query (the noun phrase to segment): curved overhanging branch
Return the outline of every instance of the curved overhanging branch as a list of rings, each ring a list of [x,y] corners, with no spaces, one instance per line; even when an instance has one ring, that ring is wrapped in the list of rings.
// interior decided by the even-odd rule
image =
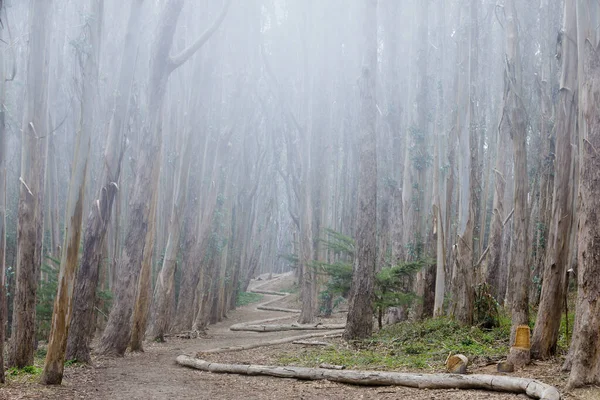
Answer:
[[[219,27],[225,18],[232,0],[226,0],[221,11],[213,23],[195,42],[178,54],[170,57],[169,63],[171,70],[175,70],[183,64],[198,50],[206,43]]]
[[[183,355],[179,355],[176,360],[179,365],[213,373],[225,373],[247,375],[260,375],[284,378],[292,378],[306,380],[326,380],[357,385],[376,386],[402,386],[423,389],[479,389],[512,393],[525,394],[533,399],[548,400],[560,400],[560,392],[554,387],[532,379],[490,375],[425,374],[348,370],[336,370],[300,367],[287,367],[255,365],[227,364],[213,363]]]

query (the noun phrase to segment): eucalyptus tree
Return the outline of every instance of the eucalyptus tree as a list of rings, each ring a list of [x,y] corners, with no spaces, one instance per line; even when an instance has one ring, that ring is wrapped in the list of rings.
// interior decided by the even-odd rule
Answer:
[[[377,226],[376,216],[377,204],[377,164],[376,141],[377,106],[376,101],[377,57],[377,0],[363,0],[363,24],[362,63],[358,90],[360,95],[359,138],[359,175],[355,263],[353,268],[352,293],[349,303],[349,308],[346,327],[343,335],[346,340],[360,339],[368,337],[372,334],[373,324],[373,304],[375,273],[377,258],[376,248],[377,244],[376,234]]]
[[[512,236],[513,244],[510,268],[511,283],[509,287],[509,306],[511,311],[512,329],[512,338],[518,325],[528,324],[529,320],[528,288],[529,284],[528,243],[528,207],[527,203],[528,189],[527,156],[527,125],[523,100],[523,84],[520,43],[520,28],[515,0],[509,0],[505,5],[506,20],[505,25],[505,80],[503,114],[501,124],[506,124],[513,143],[514,173],[514,211]]]
[[[457,60],[459,64],[457,75],[457,113],[456,126],[459,147],[458,162],[459,183],[458,228],[455,247],[456,251],[455,263],[452,272],[452,303],[449,313],[463,324],[471,324],[473,320],[474,298],[473,241],[476,218],[475,212],[477,184],[476,179],[477,174],[476,95],[477,86],[473,83],[476,77],[478,57],[476,46],[478,38],[477,22],[478,14],[478,0],[471,0],[466,8],[459,11],[461,24],[459,38]]]
[[[562,305],[565,299],[566,283],[570,260],[569,255],[571,224],[576,222],[573,208],[574,194],[574,174],[572,158],[577,155],[572,144],[576,142],[578,111],[578,68],[576,0],[566,0],[564,6],[564,23],[560,38],[560,59],[562,66],[557,113],[555,155],[555,169],[551,222],[548,239],[547,253],[543,275],[541,297],[532,339],[532,357],[545,359],[555,354],[560,326]]]
[[[571,346],[572,362],[568,384],[570,388],[600,383],[600,359],[596,356],[600,350],[600,340],[597,333],[600,328],[600,305],[597,300],[600,293],[600,275],[599,271],[600,245],[598,241],[600,234],[600,221],[598,217],[600,190],[598,183],[600,176],[600,159],[597,152],[600,147],[600,105],[597,100],[600,96],[600,36],[597,29],[600,22],[600,4],[591,0],[576,0],[579,101],[579,118],[580,152],[578,222],[578,272],[577,321]]]
[[[86,47],[87,51],[80,50],[79,58],[80,62],[82,87],[81,92],[81,101],[80,122],[75,144],[68,198],[66,219],[68,223],[65,230],[58,281],[58,290],[55,298],[50,335],[44,369],[41,379],[44,384],[60,384],[62,380],[67,342],[72,310],[72,300],[78,260],[86,183],[88,176],[88,164],[92,135],[94,128],[94,116],[99,70],[98,64],[103,16],[103,0],[90,0],[86,9],[87,19],[84,23],[82,44]]]
[[[5,383],[4,360],[5,328],[7,319],[6,310],[7,310],[6,303],[6,216],[7,184],[6,186],[7,162],[6,157],[7,135],[5,111],[6,89],[6,82],[5,69],[7,49],[4,31],[4,25],[9,22],[5,20],[4,3],[0,0],[0,20],[3,26],[0,25],[0,383]]]
[[[13,299],[13,323],[8,365],[21,368],[33,364],[35,324],[35,310],[37,286],[41,268],[44,206],[44,183],[47,149],[48,117],[48,73],[49,45],[48,41],[52,18],[52,0],[30,0],[29,41],[26,72],[27,82],[23,115],[21,147],[21,163],[18,220],[17,255],[17,275],[16,292]]]
[[[92,209],[87,218],[84,235],[83,250],[74,290],[72,319],[67,344],[67,359],[73,359],[86,363],[91,362],[89,346],[95,330],[94,311],[90,305],[95,302],[98,283],[100,262],[115,199],[118,190],[124,152],[124,132],[128,113],[136,63],[141,11],[144,0],[133,0],[131,4],[121,62],[117,89],[114,93],[106,146],[104,154],[103,175],[100,179],[101,185],[98,191],[97,207]],[[116,219],[121,216],[117,212]]]
[[[152,250],[145,248],[146,238],[148,234],[149,210],[146,202],[151,196],[158,174],[153,170],[160,167],[156,161],[160,152],[162,137],[162,111],[167,82],[171,73],[190,59],[208,40],[218,28],[226,16],[231,0],[226,0],[222,10],[212,24],[197,40],[176,55],[170,55],[177,22],[184,4],[184,0],[169,0],[163,5],[150,56],[151,61],[147,96],[149,120],[143,125],[139,151],[136,163],[135,181],[129,204],[130,221],[125,236],[125,244],[118,268],[119,277],[115,291],[115,299],[99,349],[100,354],[123,356],[129,343],[131,334],[131,316],[133,312],[135,289],[137,285],[144,253]]]

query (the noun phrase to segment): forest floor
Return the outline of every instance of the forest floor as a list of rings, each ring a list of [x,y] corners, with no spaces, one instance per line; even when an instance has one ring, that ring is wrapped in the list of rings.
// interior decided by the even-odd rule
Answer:
[[[128,353],[122,358],[108,359],[96,358],[93,367],[73,365],[66,368],[63,385],[58,387],[46,387],[39,384],[32,378],[11,377],[10,384],[0,388],[0,400],[11,399],[125,399],[129,400],[148,399],[209,399],[214,400],[237,399],[277,400],[290,399],[305,400],[328,399],[387,399],[440,400],[445,399],[484,400],[526,399],[524,395],[503,394],[483,391],[435,390],[422,390],[399,387],[359,387],[324,381],[304,381],[267,377],[214,374],[181,367],[175,364],[175,358],[181,354],[195,356],[199,351],[223,347],[254,343],[302,334],[294,331],[266,333],[246,332],[233,332],[228,329],[232,324],[283,316],[282,312],[258,311],[255,303],[232,311],[226,320],[210,327],[207,336],[195,339],[173,338],[165,343],[147,343],[143,353]],[[282,354],[288,355],[305,351],[302,345],[287,344],[241,351],[207,355],[206,360],[244,364],[281,364]],[[567,375],[560,372],[558,363],[532,365],[519,372],[519,376],[532,377],[554,385],[563,390]],[[600,389],[588,388],[563,396],[567,399],[600,400]],[[282,290],[287,280],[280,279],[262,288],[268,290]],[[482,366],[470,372],[477,373],[493,373],[493,366]],[[263,302],[273,300],[277,296],[264,295]],[[289,301],[282,307],[294,307]],[[264,282],[252,282],[255,286]],[[290,322],[294,321],[295,316],[291,315]]]

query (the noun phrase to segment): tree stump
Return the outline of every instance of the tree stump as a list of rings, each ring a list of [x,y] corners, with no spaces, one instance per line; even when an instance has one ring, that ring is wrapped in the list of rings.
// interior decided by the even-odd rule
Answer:
[[[530,327],[526,325],[522,325],[517,327],[515,338],[515,343],[511,348],[507,360],[507,362],[513,365],[515,369],[520,368],[530,363],[531,359],[530,350]]]

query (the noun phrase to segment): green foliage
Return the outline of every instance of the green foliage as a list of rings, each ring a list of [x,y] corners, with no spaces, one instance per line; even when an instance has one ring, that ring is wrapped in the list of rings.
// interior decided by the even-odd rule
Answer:
[[[226,197],[220,193],[217,197],[216,207],[213,213],[212,224],[212,228],[208,238],[208,242],[205,254],[205,263],[220,255],[227,245],[228,241],[225,234],[226,226],[226,222],[228,221],[228,217],[224,209],[225,207]]]
[[[79,362],[78,361],[77,359],[69,359],[71,360],[67,360],[64,362],[64,366],[67,367],[75,365]]]
[[[561,322],[558,339],[557,346],[560,352],[566,353],[568,351],[573,334],[575,316],[575,312],[569,312],[568,317],[569,318],[565,318],[564,311],[561,318]],[[568,322],[568,336],[567,333],[567,320]]]
[[[291,267],[296,268],[299,262],[299,259],[297,255],[295,254],[279,254],[279,258],[280,258],[286,261],[290,264]]]
[[[490,331],[483,330],[476,327],[465,327],[450,319],[441,318],[427,320],[420,322],[404,322],[386,327],[369,339],[355,344],[356,348],[352,348],[333,346],[321,349],[309,349],[299,354],[297,352],[284,354],[279,359],[279,363],[315,367],[322,363],[343,365],[349,368],[394,370],[410,368],[411,369],[442,370],[448,354],[460,353],[472,358],[486,358],[499,359],[507,355],[510,332],[510,324],[507,329],[503,326]]]
[[[433,159],[432,153],[429,151],[422,151],[425,144],[425,136],[424,132],[420,129],[414,126],[409,128],[409,132],[414,143],[410,147],[409,156],[411,162],[416,171],[421,171],[432,165]]]
[[[34,354],[34,358],[39,359],[45,359],[47,353],[47,349],[45,347],[41,347],[37,349],[36,350]]]
[[[347,297],[349,293],[352,281],[353,268],[352,263],[340,261],[330,264],[325,263],[321,264],[321,272],[330,277],[325,285],[325,291],[329,293],[332,297],[337,296]]]
[[[300,292],[299,291],[299,286],[296,284],[295,284],[290,287],[280,289],[279,291],[284,293],[288,293],[292,294]]]
[[[412,241],[406,244],[407,257],[411,260],[417,260],[421,258],[423,254],[424,246],[423,240],[415,235]]]
[[[490,293],[490,288],[489,284],[485,283],[477,286],[475,293],[474,316],[474,323],[478,326],[485,329],[492,329],[500,326],[499,305],[494,297]]]
[[[107,314],[109,313],[112,306],[113,296],[112,292],[111,291],[107,289],[108,290],[98,290],[97,292],[96,303],[100,305],[99,309],[102,313]]]
[[[36,304],[36,340],[47,340],[50,333],[52,315],[57,289],[58,275],[61,261],[47,256],[46,261],[41,268],[44,279],[40,280],[38,286]],[[100,313],[106,316],[110,311],[113,298],[111,290],[98,290],[96,294],[96,306]],[[46,351],[40,348],[40,352]],[[40,357],[45,357],[45,353],[44,355]]]
[[[247,292],[239,292],[237,297],[236,306],[239,306],[238,307],[247,305],[261,301],[263,299],[263,295],[255,293]]]
[[[16,377],[14,376],[28,375],[39,376],[42,372],[42,368],[35,366],[26,366],[22,368],[12,367],[6,370],[6,375]]]
[[[36,307],[36,336],[37,340],[45,340],[49,337],[51,325],[51,321],[57,288],[58,273],[60,266],[60,261],[46,256],[46,262],[41,265],[42,276],[46,278],[39,281],[37,292]]]
[[[347,298],[351,288],[353,271],[353,260],[355,252],[355,243],[352,238],[327,228],[326,237],[322,241],[327,249],[333,252],[337,256],[338,260],[332,263],[313,263],[320,273],[327,275],[329,279],[325,285],[324,291],[319,295],[321,302],[321,314],[329,315],[334,307],[333,300],[337,297]],[[375,299],[374,306],[382,312],[389,307],[410,305],[416,297],[411,291],[411,284],[413,275],[425,265],[425,260],[418,261],[383,267],[377,275],[375,282]]]
[[[345,258],[351,258],[354,256],[355,248],[355,242],[353,238],[328,228],[326,228],[325,231],[326,237],[320,241],[324,244],[325,248],[332,252],[337,256],[341,256]]]
[[[385,267],[376,275],[375,306],[382,311],[389,307],[408,306],[418,297],[411,291],[413,277],[426,263],[422,260],[414,262],[403,263],[389,267]]]

